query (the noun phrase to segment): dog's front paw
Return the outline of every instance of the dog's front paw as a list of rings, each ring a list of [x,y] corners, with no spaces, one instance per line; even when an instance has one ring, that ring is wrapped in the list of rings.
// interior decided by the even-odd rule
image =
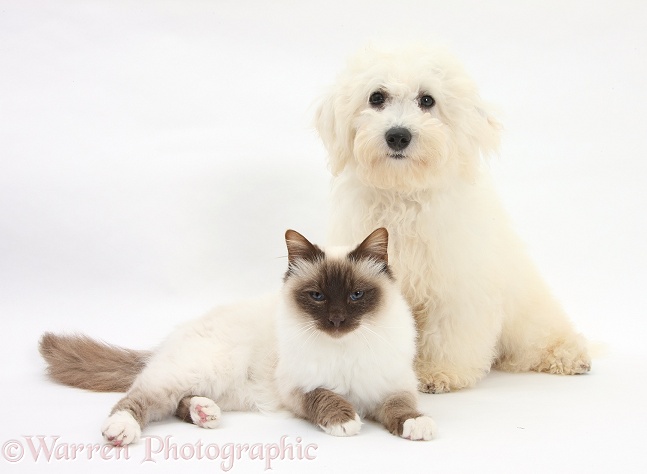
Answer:
[[[125,411],[117,411],[105,420],[101,430],[106,441],[111,444],[118,447],[127,445],[138,441],[141,436],[141,429],[139,424],[129,412]]]
[[[219,423],[221,415],[221,411],[217,404],[211,399],[204,397],[195,396],[190,399],[189,412],[193,423],[203,428],[215,428]]]
[[[574,343],[569,344],[568,343],[558,344],[548,349],[542,354],[540,364],[534,370],[553,374],[568,375],[576,375],[583,374],[590,371],[591,367],[591,359],[586,350]]]
[[[450,379],[444,374],[436,371],[433,375],[429,374],[419,375],[418,384],[418,389],[420,392],[437,394],[442,393],[446,393],[451,391]]]
[[[418,382],[418,391],[425,393],[435,393],[433,394],[445,393],[473,386],[480,379],[489,372],[489,367],[484,369],[476,368],[464,368],[460,369],[450,368],[437,368],[430,370],[417,370]]]
[[[336,436],[343,437],[356,435],[360,430],[362,423],[360,418],[358,414],[355,414],[354,419],[349,420],[345,422],[339,424],[319,425],[325,432],[331,435]]]
[[[423,415],[416,418],[411,418],[406,420],[403,425],[403,430],[401,436],[403,438],[413,440],[430,440],[435,436],[436,430],[436,423],[429,417]]]

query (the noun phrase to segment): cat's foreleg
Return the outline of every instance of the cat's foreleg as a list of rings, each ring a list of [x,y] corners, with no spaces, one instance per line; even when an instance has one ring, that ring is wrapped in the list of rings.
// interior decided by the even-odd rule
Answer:
[[[209,398],[199,396],[189,395],[181,399],[176,410],[175,415],[182,420],[194,424],[203,428],[214,428],[219,424],[221,416],[221,411],[217,404]]]
[[[133,389],[114,406],[111,413],[102,426],[102,433],[106,441],[116,446],[123,446],[138,441],[141,436],[141,430],[148,424],[150,420],[159,419],[165,416],[172,414],[178,403],[167,396],[138,389]]]
[[[122,398],[113,408],[109,416],[105,421],[101,429],[103,436],[107,442],[116,446],[124,446],[138,441],[141,436],[141,430],[148,421],[148,399],[143,394],[133,393],[129,393],[126,397]]]
[[[341,396],[327,389],[322,388],[318,388],[309,392],[301,394],[298,402],[297,413],[313,423],[319,426],[327,433],[336,436],[353,436],[359,432],[362,424],[359,416],[351,404]]]
[[[411,440],[429,440],[435,435],[436,429],[435,423],[431,418],[420,413],[417,409],[416,395],[408,392],[400,392],[390,396],[379,406],[374,415],[375,419],[381,423],[393,434]]]

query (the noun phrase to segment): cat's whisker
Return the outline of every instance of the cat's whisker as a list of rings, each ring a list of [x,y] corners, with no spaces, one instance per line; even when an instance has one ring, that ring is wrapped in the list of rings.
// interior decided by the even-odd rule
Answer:
[[[366,328],[364,324],[361,324],[357,330],[357,334],[363,338],[368,348],[373,356],[375,356],[376,355],[368,339],[364,333],[362,331]]]
[[[301,344],[299,346],[300,349],[304,347],[308,341],[312,336],[315,331],[316,333],[316,329],[312,328],[309,329],[296,335],[288,340],[288,342],[292,342],[297,343],[295,342],[301,341]]]
[[[313,333],[315,336],[313,340],[312,339],[312,344],[314,345],[318,339],[321,333],[322,332],[316,329],[315,329],[310,332],[310,333],[307,338],[303,341],[299,348],[300,352],[308,343],[312,337]]]
[[[311,330],[316,326],[316,322],[312,321],[309,321],[298,326],[297,332],[291,335],[288,339],[289,342],[292,342],[294,340],[300,340]]]
[[[390,348],[395,350],[394,346],[383,336],[377,332],[371,329],[368,325],[364,325],[363,327],[368,331],[379,338],[382,341],[390,347]]]
[[[313,343],[316,341],[319,335],[320,331],[318,331],[318,330],[314,328],[310,330],[310,332],[307,337],[302,343],[299,348],[299,350],[303,349],[308,344],[314,333],[316,336],[313,341]]]
[[[398,329],[406,327],[405,325],[395,325],[388,326],[384,325],[376,324],[373,322],[372,321],[370,325],[374,327],[386,329]]]
[[[291,343],[295,342],[302,341],[304,337],[308,334],[309,330],[305,330],[298,333],[292,335],[286,339],[286,342]]]
[[[312,320],[311,320],[295,324],[295,327],[300,330],[303,329],[308,329],[312,327],[316,324],[316,321]]]
[[[314,320],[308,320],[301,323],[297,323],[296,326],[299,327],[305,327],[312,326],[316,324],[316,321]]]

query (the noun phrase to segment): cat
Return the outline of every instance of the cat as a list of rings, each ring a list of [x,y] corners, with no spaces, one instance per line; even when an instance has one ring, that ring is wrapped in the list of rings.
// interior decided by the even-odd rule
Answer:
[[[393,434],[412,440],[429,440],[434,436],[435,422],[417,410],[417,381],[413,366],[416,346],[416,331],[412,314],[400,291],[388,264],[388,232],[380,227],[355,248],[319,248],[296,231],[288,230],[285,235],[288,254],[288,266],[280,293],[215,310],[199,319],[180,326],[153,352],[135,351],[101,343],[84,336],[60,336],[45,332],[40,342],[40,351],[47,363],[49,376],[60,383],[96,391],[128,392],[115,406],[101,429],[106,441],[117,447],[138,441],[147,422],[174,414],[181,419],[205,428],[217,427],[223,410],[272,412],[286,410],[317,425],[327,433],[336,436],[350,436],[359,433],[363,417],[379,421]]]

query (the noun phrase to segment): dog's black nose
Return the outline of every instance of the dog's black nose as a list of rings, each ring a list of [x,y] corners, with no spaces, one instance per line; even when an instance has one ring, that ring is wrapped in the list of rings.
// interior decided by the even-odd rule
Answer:
[[[400,127],[395,127],[390,129],[386,132],[385,137],[387,144],[391,149],[395,151],[399,151],[405,149],[409,144],[411,140],[411,134],[408,129]]]

